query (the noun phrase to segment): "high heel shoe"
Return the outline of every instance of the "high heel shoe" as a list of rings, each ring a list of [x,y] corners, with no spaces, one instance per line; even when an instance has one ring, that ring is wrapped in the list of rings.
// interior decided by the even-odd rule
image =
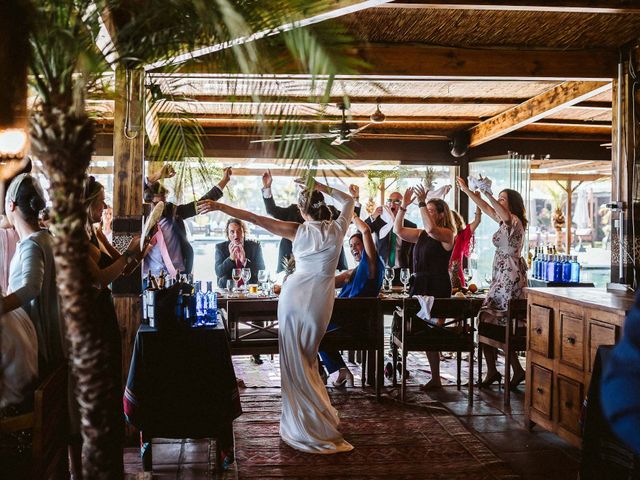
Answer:
[[[525,380],[526,376],[525,372],[523,371],[522,371],[517,374],[514,374],[512,378],[510,380],[509,389],[512,391],[517,392],[518,390],[518,386]]]
[[[502,386],[502,376],[499,372],[495,372],[493,375],[485,377],[485,379],[476,383],[476,387],[480,389],[488,387],[497,381],[498,382],[499,390]]]
[[[348,370],[347,370],[344,378],[340,379],[340,377],[338,377],[337,381],[332,382],[334,387],[339,388],[345,388],[347,385],[353,387],[354,385],[354,378],[352,373]]]

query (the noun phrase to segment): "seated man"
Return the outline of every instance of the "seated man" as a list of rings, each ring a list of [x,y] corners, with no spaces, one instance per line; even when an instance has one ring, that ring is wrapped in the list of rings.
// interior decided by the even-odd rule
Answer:
[[[305,223],[296,204],[291,204],[286,207],[277,206],[273,198],[271,188],[273,180],[270,170],[267,170],[262,176],[263,187],[262,192],[263,199],[266,211],[268,215],[278,220],[300,223]],[[291,255],[292,251],[292,242],[285,238],[281,238],[279,245],[279,252],[276,272],[278,273],[284,270],[283,259]],[[359,187],[355,185],[349,185],[349,191],[355,201],[355,215],[359,216],[361,206],[359,202]],[[342,271],[348,269],[344,251],[342,248],[338,262],[337,270]],[[328,207],[332,214],[332,218],[335,219],[339,217],[340,213],[334,206],[330,205]]]
[[[235,268],[249,268],[251,272],[251,277],[248,283],[257,283],[258,279],[258,271],[265,268],[262,250],[260,243],[253,240],[249,240],[245,239],[246,229],[244,222],[235,218],[230,218],[227,222],[225,230],[227,241],[216,244],[215,249],[215,268],[219,288],[226,288],[227,281],[232,280],[232,273]],[[263,363],[259,355],[252,355],[253,362],[259,365]],[[239,280],[238,286],[243,286],[243,280]]]
[[[179,272],[192,273],[194,254],[193,249],[188,240],[184,220],[196,215],[195,201],[180,205],[176,205],[166,201],[167,189],[160,183],[161,179],[174,177],[175,172],[169,164],[165,164],[157,175],[147,177],[144,193],[144,201],[155,205],[161,201],[166,203],[161,219],[158,224],[158,232],[154,237],[153,246],[144,258],[143,271],[145,275],[150,271],[155,277],[163,270],[168,272],[170,277],[174,277]],[[223,190],[229,181],[232,174],[231,168],[225,168],[222,180],[200,199],[219,200],[223,195]]]
[[[338,298],[369,297],[377,297],[383,282],[384,270],[384,265],[376,250],[370,229],[359,217],[354,216],[354,223],[359,230],[349,238],[349,243],[352,255],[357,263],[357,267],[351,270],[343,272],[335,277],[335,287],[343,287]],[[336,371],[340,371],[338,377],[332,384],[337,387],[344,387],[348,382],[353,386],[353,376],[346,365],[342,357],[338,351],[325,352],[321,351],[320,355],[323,363],[330,375]],[[329,324],[328,331],[332,330],[333,324]]]

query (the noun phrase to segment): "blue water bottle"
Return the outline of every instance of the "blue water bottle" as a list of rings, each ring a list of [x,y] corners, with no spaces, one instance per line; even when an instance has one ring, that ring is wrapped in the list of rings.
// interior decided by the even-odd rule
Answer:
[[[571,265],[571,282],[574,283],[579,283],[580,281],[580,275],[581,267],[577,260],[577,256],[572,256]]]
[[[206,319],[206,324],[214,326],[217,324],[217,294],[213,290],[211,281],[207,281],[207,289],[206,296],[207,300]]]
[[[566,283],[570,283],[571,281],[571,267],[570,258],[569,256],[565,256],[564,261],[562,265],[562,282]]]
[[[548,257],[547,270],[546,281],[551,282],[555,281],[555,275],[554,277],[555,267],[555,256],[553,255],[549,255]]]
[[[205,294],[202,290],[202,284],[199,280],[195,285],[196,293],[196,319],[197,325],[203,325],[205,322],[205,317],[207,310],[207,299]]]

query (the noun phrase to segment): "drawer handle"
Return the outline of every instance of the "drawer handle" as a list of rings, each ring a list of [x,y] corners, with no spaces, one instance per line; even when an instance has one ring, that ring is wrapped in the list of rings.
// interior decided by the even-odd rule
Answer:
[[[568,341],[566,342],[572,345],[575,345],[576,341],[576,338],[574,337],[567,337],[566,341]]]
[[[543,331],[541,327],[537,327],[539,328],[536,328],[535,332],[539,335],[540,335],[544,332]]]
[[[538,389],[536,389],[538,393],[542,394],[544,392],[543,388],[539,387],[536,388]]]

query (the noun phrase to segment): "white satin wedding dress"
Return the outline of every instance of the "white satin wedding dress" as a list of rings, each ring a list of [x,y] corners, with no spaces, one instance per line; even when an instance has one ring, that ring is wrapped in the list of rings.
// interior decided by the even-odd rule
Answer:
[[[279,352],[282,388],[282,413],[280,427],[281,438],[291,447],[304,452],[320,454],[329,454],[353,450],[353,446],[344,440],[338,429],[339,420],[337,412],[332,406],[325,386],[318,372],[318,347],[326,331],[331,315],[335,297],[334,276],[344,237],[353,215],[354,201],[349,195],[334,189],[330,194],[343,204],[340,216],[334,221],[311,221],[300,225],[293,242],[293,252],[296,262],[296,269],[283,285],[278,307],[279,329]]]

